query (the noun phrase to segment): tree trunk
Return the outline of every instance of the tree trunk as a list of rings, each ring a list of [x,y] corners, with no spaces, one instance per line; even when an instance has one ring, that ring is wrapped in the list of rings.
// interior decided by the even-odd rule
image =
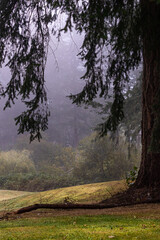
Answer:
[[[74,122],[73,126],[74,130],[73,137],[73,146],[76,147],[77,147],[78,143],[78,134],[77,119],[77,108],[76,110],[77,106],[74,106]]]
[[[136,182],[134,186],[139,188],[146,187],[151,188],[160,186],[160,149],[155,151],[154,152],[152,148],[150,149],[153,132],[154,127],[159,115],[160,109],[160,105],[157,112],[153,110],[153,106],[158,103],[158,99],[160,86],[160,4],[156,4],[156,1],[145,0],[141,0],[141,4],[143,27],[142,33],[143,43],[143,68],[142,101],[142,158],[140,168]]]

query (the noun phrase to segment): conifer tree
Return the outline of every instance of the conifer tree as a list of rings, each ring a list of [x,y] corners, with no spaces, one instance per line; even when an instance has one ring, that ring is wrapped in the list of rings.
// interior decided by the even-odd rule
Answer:
[[[110,114],[103,126],[102,133],[104,134],[109,130],[114,131],[124,116],[123,110],[125,85],[129,80],[129,72],[137,67],[143,60],[142,101],[142,158],[141,165],[137,180],[135,184],[136,187],[155,187],[160,185],[160,104],[160,14],[160,0],[63,0],[30,0],[26,1],[22,0],[0,0],[0,65],[6,62],[11,71],[11,78],[8,83],[7,88],[3,90],[1,95],[8,97],[5,107],[9,107],[18,96],[26,104],[26,111],[16,118],[16,123],[19,124],[19,134],[29,130],[32,140],[36,137],[40,138],[40,130],[46,130],[49,113],[47,106],[47,98],[45,88],[45,83],[44,74],[47,55],[47,50],[51,34],[66,32],[75,28],[77,32],[84,34],[84,39],[79,56],[82,60],[86,68],[86,72],[82,77],[86,83],[82,92],[71,97],[73,101],[78,104],[89,102],[99,94],[102,97],[108,97],[110,86],[113,86],[113,102],[110,110]],[[65,13],[65,24],[62,30],[57,32],[56,21],[60,13]]]

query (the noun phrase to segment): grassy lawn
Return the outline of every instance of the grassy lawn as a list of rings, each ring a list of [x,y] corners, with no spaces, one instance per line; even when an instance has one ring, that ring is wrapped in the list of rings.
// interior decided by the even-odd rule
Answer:
[[[136,239],[155,240],[160,239],[160,220],[152,219],[139,219],[132,217],[101,215],[97,216],[69,216],[57,217],[39,218],[23,219],[7,221],[0,221],[0,239],[3,240],[35,240],[33,239],[42,240],[55,239],[60,240],[64,239],[69,240],[90,240],[119,239],[127,240]]]
[[[0,221],[0,240],[47,240],[52,239],[63,240],[101,240],[110,239],[133,240],[137,239],[140,240],[160,240],[160,204],[147,205],[143,204],[134,206],[99,210],[85,210],[65,211],[61,210],[57,211],[52,210],[42,210],[33,212],[19,216],[15,216],[17,219],[11,220],[12,219]],[[114,181],[112,182],[91,184],[59,189],[52,190],[39,193],[34,193],[7,191],[0,191],[0,204],[1,216],[8,211],[35,203],[63,203],[66,197],[76,203],[96,203],[108,197],[117,192],[121,191],[126,188],[124,181]]]
[[[63,203],[66,198],[70,200],[75,203],[96,203],[101,201],[107,198],[107,197],[111,197],[114,194],[123,190],[127,188],[125,181],[113,181],[109,182],[106,182],[90,184],[76,186],[56,189],[48,191],[41,192],[35,193],[19,192],[19,196],[18,197],[16,190],[15,193],[15,197],[13,197],[14,195],[14,191],[5,191],[5,195],[12,193],[11,198],[10,200],[8,196],[5,201],[0,201],[0,207],[0,211],[7,210],[5,211],[10,211],[13,209],[15,209],[23,207],[37,203]],[[0,191],[0,200],[2,199],[1,198],[5,199],[4,191]]]

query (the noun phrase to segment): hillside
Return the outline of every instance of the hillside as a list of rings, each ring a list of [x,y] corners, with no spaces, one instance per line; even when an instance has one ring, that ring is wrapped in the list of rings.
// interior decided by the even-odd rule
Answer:
[[[2,201],[18,197],[23,196],[30,194],[29,192],[18,191],[8,190],[0,190],[0,201]]]
[[[0,211],[4,211],[4,210],[8,211],[37,203],[62,203],[66,202],[83,203],[96,203],[101,201],[112,196],[114,194],[123,190],[127,188],[125,181],[113,181],[109,182],[105,182],[83,185],[57,189],[41,192],[36,193],[22,192],[2,190],[0,192]]]

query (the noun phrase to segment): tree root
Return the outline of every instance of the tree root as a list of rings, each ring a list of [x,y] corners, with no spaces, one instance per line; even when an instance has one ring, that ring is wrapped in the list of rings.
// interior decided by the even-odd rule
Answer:
[[[0,217],[0,220],[7,220],[10,218],[8,217],[13,217],[13,216],[29,212],[39,209],[64,209],[68,210],[79,209],[103,209],[119,207],[130,206],[140,204],[141,204],[160,203],[160,199],[156,199],[152,200],[148,200],[136,202],[121,203],[117,204],[113,203],[109,204],[72,204],[71,203],[65,204],[36,204],[25,207],[12,212],[9,212]]]
[[[15,211],[6,213],[1,218],[0,216],[0,220],[6,220],[17,215],[33,211],[39,209],[60,209],[64,210],[64,209],[68,210],[79,209],[103,209],[119,207],[130,206],[140,204],[160,203],[159,188],[151,189],[146,188],[140,189],[129,188],[129,189],[123,192],[117,194],[108,199],[105,200],[100,203],[96,204],[75,204],[70,202],[59,204],[36,204],[21,208]]]

